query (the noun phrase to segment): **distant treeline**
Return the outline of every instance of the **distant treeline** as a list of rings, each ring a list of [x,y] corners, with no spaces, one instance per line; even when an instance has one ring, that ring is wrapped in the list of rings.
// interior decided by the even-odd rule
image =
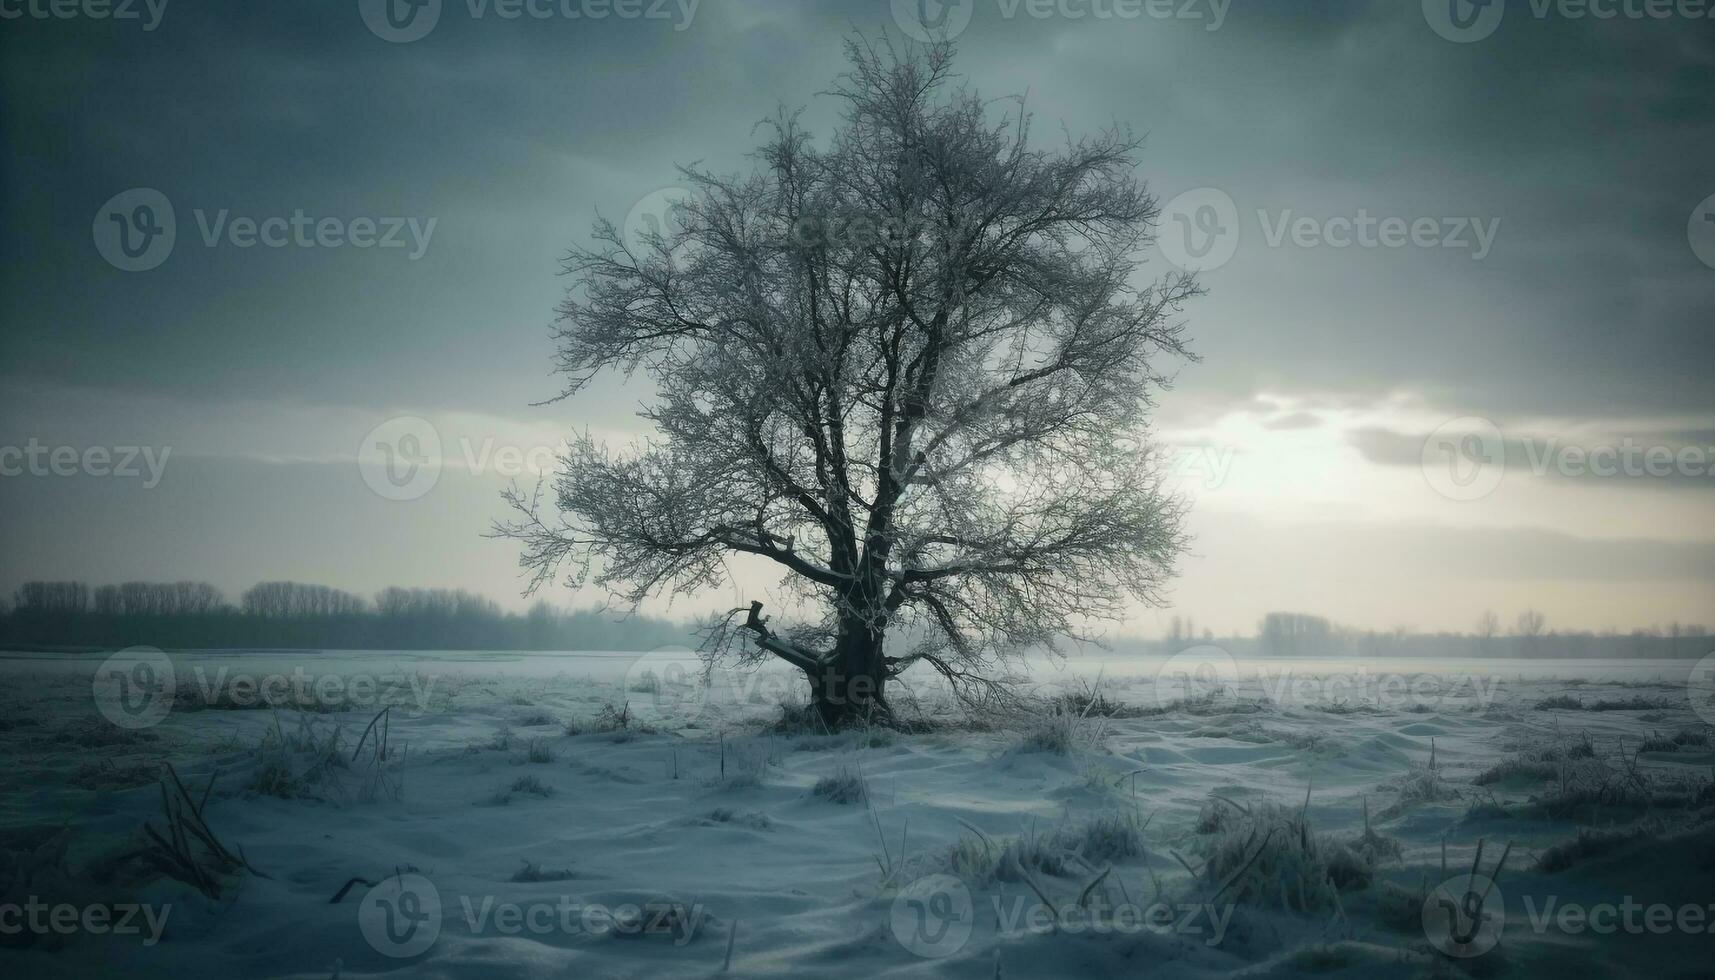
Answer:
[[[1414,633],[1402,628],[1390,631],[1357,630],[1313,614],[1276,612],[1262,617],[1254,637],[1217,638],[1207,629],[1199,635],[1192,620],[1175,616],[1158,650],[1175,653],[1198,643],[1216,644],[1234,655],[1364,657],[1414,656],[1419,657],[1666,658],[1698,658],[1715,651],[1715,639],[1704,625],[1673,623],[1621,632],[1556,631],[1549,629],[1545,616],[1537,610],[1521,611],[1511,628],[1503,628],[1497,615],[1487,611],[1478,619],[1473,632]]]
[[[142,645],[172,649],[227,648],[550,650],[644,650],[667,645],[690,645],[696,642],[687,625],[654,618],[591,610],[563,611],[540,601],[523,614],[505,612],[493,601],[462,590],[387,588],[370,599],[329,587],[289,582],[263,582],[247,590],[232,605],[214,585],[197,582],[133,582],[92,588],[83,582],[33,582],[16,589],[11,607],[0,614],[0,645],[12,647],[73,648],[119,648]]]
[[[116,649],[140,644],[172,649],[223,648],[550,650],[645,650],[667,645],[697,645],[691,625],[655,618],[592,610],[563,611],[540,601],[523,614],[504,612],[494,601],[462,590],[387,588],[368,598],[326,586],[287,582],[263,582],[245,591],[234,605],[214,585],[198,582],[132,582],[91,588],[86,583],[31,581],[16,589],[10,609],[0,609],[0,647]],[[1121,650],[1175,653],[1201,643],[1215,644],[1238,656],[1647,658],[1700,657],[1715,651],[1715,638],[1703,625],[1674,623],[1622,633],[1556,632],[1540,612],[1525,609],[1507,629],[1493,612],[1482,614],[1471,633],[1357,630],[1308,613],[1269,613],[1259,622],[1255,636],[1217,637],[1188,618],[1174,617],[1163,640],[1113,644]]]

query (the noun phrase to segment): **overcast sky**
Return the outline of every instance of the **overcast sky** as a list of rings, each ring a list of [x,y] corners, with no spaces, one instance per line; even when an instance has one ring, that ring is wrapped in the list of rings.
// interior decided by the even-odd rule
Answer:
[[[1153,635],[1176,613],[1218,630],[1250,630],[1267,610],[1311,610],[1363,628],[1469,629],[1484,610],[1543,609],[1551,626],[1603,629],[1715,618],[1715,24],[1701,7],[1593,1],[1601,20],[1542,0],[1471,9],[1464,0],[1346,2],[919,0],[536,0],[515,18],[505,0],[442,0],[416,11],[348,0],[134,3],[135,19],[57,17],[40,1],[0,0],[0,319],[0,590],[29,578],[208,579],[234,595],[260,579],[312,580],[366,593],[389,584],[466,587],[521,606],[515,546],[480,536],[502,510],[497,491],[575,429],[629,438],[645,389],[616,380],[556,405],[549,330],[563,286],[558,260],[599,214],[636,220],[676,185],[676,162],[740,172],[758,121],[784,103],[826,133],[842,39],[853,30],[909,34],[924,11],[957,35],[959,71],[985,95],[1027,94],[1040,140],[1121,121],[1148,136],[1139,172],[1167,208],[1145,274],[1198,265],[1209,290],[1187,320],[1197,354],[1162,401],[1157,436],[1193,509],[1194,544],[1167,610],[1140,610],[1123,630]],[[386,482],[381,451],[432,451],[441,460],[408,485]],[[766,580],[745,578],[718,600],[765,595]],[[563,605],[600,598],[554,590]]]

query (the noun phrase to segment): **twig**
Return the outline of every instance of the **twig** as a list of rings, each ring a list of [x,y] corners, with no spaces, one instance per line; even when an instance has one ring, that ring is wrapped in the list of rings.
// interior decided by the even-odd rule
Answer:
[[[1231,874],[1209,900],[1211,904],[1219,900],[1226,891],[1230,887],[1253,865],[1270,843],[1275,828],[1270,828],[1269,832],[1264,837],[1262,843],[1245,863]],[[1250,839],[1254,840],[1256,833],[1253,829]],[[1285,891],[1283,887],[1282,892],[1284,898]],[[1249,839],[1245,847],[1249,847]]]

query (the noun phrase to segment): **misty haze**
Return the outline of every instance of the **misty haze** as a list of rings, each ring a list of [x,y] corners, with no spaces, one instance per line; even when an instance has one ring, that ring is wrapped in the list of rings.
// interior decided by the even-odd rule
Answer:
[[[1067,977],[1715,977],[1715,170],[1715,4],[1697,0],[357,0],[213,5],[163,0],[0,0],[0,791],[0,973],[24,978]]]

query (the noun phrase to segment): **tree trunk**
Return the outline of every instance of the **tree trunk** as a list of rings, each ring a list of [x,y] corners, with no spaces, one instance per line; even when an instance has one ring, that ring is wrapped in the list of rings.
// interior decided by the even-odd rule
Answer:
[[[843,621],[834,649],[825,666],[816,671],[806,671],[810,686],[812,709],[828,728],[834,729],[858,723],[885,722],[889,717],[885,693],[884,631],[859,620]]]
[[[756,633],[757,645],[803,670],[810,689],[809,708],[824,727],[835,729],[859,723],[886,723],[892,719],[885,696],[886,662],[884,654],[885,626],[875,626],[858,616],[842,616],[834,648],[825,654],[806,650],[774,634],[767,626],[760,601],[752,601],[744,627]]]

